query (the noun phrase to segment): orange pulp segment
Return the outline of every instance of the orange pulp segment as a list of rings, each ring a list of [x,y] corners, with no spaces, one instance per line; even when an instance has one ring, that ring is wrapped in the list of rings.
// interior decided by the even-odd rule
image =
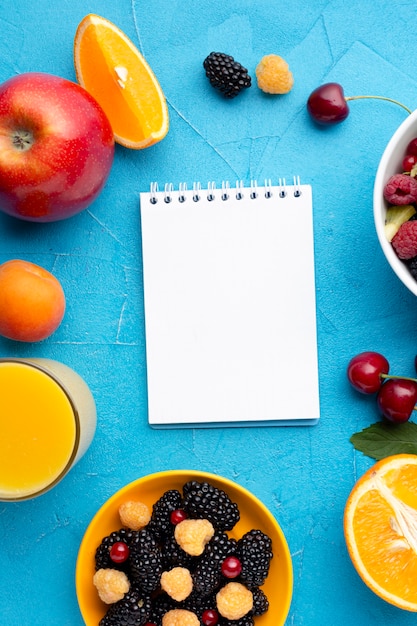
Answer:
[[[417,527],[417,456],[409,454],[397,454],[386,458],[378,462],[359,479],[353,488],[346,504],[344,518],[344,533],[349,554],[355,567],[365,584],[384,600],[400,608],[417,612]]]
[[[77,80],[98,102],[105,112],[112,126],[116,142],[128,148],[141,149],[152,145],[164,138],[168,131],[169,123],[168,110],[163,92],[154,74],[146,61],[131,41],[118,27],[108,20],[97,15],[89,14],[78,25],[74,40],[74,63]]]

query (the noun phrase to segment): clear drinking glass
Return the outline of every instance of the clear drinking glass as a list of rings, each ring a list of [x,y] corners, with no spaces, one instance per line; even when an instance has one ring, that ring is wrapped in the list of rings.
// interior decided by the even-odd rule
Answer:
[[[36,497],[51,489],[63,478],[85,453],[94,437],[96,426],[96,405],[90,390],[85,381],[71,368],[57,361],[44,358],[0,358],[0,501],[18,501]]]

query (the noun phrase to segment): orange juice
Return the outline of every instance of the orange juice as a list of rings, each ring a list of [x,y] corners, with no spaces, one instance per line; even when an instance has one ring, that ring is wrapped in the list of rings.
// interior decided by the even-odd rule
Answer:
[[[30,498],[45,492],[60,481],[86,450],[94,435],[96,419],[94,401],[86,384],[75,372],[63,364],[47,359],[0,359],[0,500],[17,500]]]

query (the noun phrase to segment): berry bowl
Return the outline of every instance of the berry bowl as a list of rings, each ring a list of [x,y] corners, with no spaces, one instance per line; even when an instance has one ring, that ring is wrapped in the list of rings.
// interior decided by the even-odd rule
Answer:
[[[373,200],[374,220],[378,239],[385,257],[392,269],[405,286],[415,295],[417,295],[417,282],[410,272],[405,262],[400,259],[386,235],[385,228],[388,204],[384,197],[384,188],[391,175],[403,172],[402,163],[408,146],[411,140],[417,137],[417,110],[409,115],[392,136],[383,153],[378,167],[374,184]]]
[[[253,529],[259,529],[271,538],[273,557],[270,562],[269,572],[265,582],[261,587],[269,602],[269,609],[264,613],[253,618],[255,626],[283,626],[287,617],[291,602],[293,583],[293,575],[291,557],[285,537],[277,521],[268,509],[250,492],[235,482],[217,475],[199,471],[185,470],[173,470],[151,474],[130,483],[118,491],[105,502],[92,519],[81,542],[76,565],[76,589],[79,607],[86,626],[97,626],[107,610],[107,605],[101,601],[93,582],[95,570],[95,553],[103,538],[122,527],[119,515],[119,506],[130,500],[138,500],[147,505],[150,510],[155,502],[168,490],[177,490],[181,492],[184,484],[190,481],[206,482],[226,493],[233,502],[237,504],[241,518],[227,534],[231,538],[239,539],[247,532]]]

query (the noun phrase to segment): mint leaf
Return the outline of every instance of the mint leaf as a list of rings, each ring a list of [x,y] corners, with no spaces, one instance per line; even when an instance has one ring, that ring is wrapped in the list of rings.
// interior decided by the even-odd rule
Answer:
[[[355,449],[374,459],[379,460],[392,455],[402,453],[417,454],[417,424],[412,422],[407,422],[400,424],[382,423],[376,423],[351,436],[350,440]]]

